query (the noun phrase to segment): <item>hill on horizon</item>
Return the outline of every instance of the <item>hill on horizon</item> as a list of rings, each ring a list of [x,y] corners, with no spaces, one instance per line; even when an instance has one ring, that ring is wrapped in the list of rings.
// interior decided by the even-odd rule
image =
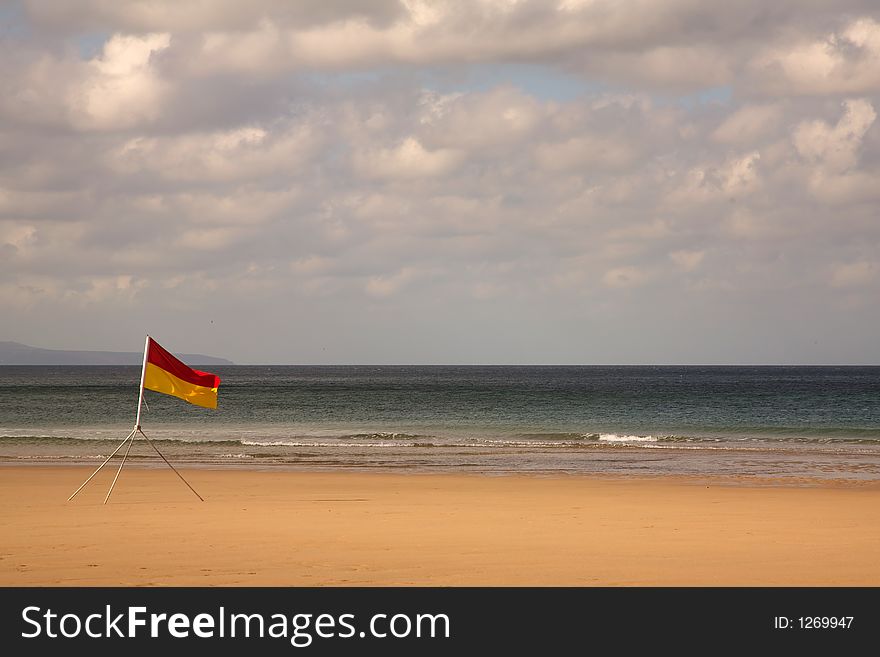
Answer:
[[[12,341],[0,341],[0,365],[141,365],[143,360],[143,352],[124,352],[48,349],[35,347]],[[178,354],[179,358],[190,365],[234,365],[231,360],[200,354]]]

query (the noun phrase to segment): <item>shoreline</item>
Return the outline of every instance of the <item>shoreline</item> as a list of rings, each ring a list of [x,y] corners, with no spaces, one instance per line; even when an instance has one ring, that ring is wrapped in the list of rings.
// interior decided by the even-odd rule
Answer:
[[[666,586],[880,586],[880,485],[758,485],[724,478],[508,475],[494,476],[442,473],[310,472],[197,469],[184,467],[182,473],[207,501],[201,504],[169,469],[126,467],[107,506],[101,504],[115,470],[108,466],[69,504],[65,499],[94,470],[90,467],[3,466],[0,478],[0,518],[5,529],[0,544],[0,586]]]
[[[582,479],[600,482],[668,482],[682,485],[760,488],[829,488],[880,489],[880,480],[872,478],[855,478],[839,476],[815,477],[791,474],[772,476],[744,473],[736,475],[720,473],[690,474],[658,472],[633,474],[626,472],[579,472],[559,470],[535,471],[480,470],[460,471],[428,467],[418,468],[351,465],[314,466],[310,464],[233,462],[225,463],[212,462],[172,461],[178,471],[234,473],[347,476],[345,475],[419,477],[452,477],[502,479],[511,478],[534,479]],[[0,459],[0,471],[20,469],[78,469],[86,476],[95,471],[101,461],[73,460],[27,460],[17,461]],[[138,461],[128,458],[122,476],[134,471],[152,472],[168,470],[168,466],[160,461]],[[97,477],[103,476],[107,472],[115,472],[121,460],[117,457],[110,461]]]
[[[297,443],[269,444],[252,443],[230,450],[228,441],[170,441],[161,445],[163,453],[177,466],[185,468],[269,472],[350,472],[371,473],[484,474],[488,476],[570,476],[639,478],[645,476],[703,478],[816,484],[839,482],[855,486],[880,484],[880,449],[851,446],[845,448],[829,445],[725,445],[696,447],[680,445],[632,444],[562,443],[538,447],[527,445],[452,445],[428,447],[420,443],[382,444],[347,442],[320,444]],[[97,467],[119,442],[89,444],[97,441],[76,439],[74,448],[31,441],[0,454],[0,467]],[[166,467],[159,457],[142,445],[135,446],[126,464],[146,469]],[[120,461],[118,455],[108,466]]]

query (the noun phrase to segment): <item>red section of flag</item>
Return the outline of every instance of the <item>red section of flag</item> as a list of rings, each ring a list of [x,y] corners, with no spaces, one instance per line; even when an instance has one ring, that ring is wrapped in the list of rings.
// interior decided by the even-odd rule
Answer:
[[[183,381],[199,386],[210,388],[218,388],[221,381],[219,377],[214,374],[192,369],[174,356],[150,337],[147,354],[147,362],[152,364],[172,374]]]

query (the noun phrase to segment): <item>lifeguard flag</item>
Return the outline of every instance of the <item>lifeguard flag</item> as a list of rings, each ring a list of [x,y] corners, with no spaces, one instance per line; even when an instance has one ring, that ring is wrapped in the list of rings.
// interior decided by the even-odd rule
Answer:
[[[220,378],[214,374],[203,372],[191,368],[175,357],[151,338],[148,341],[144,377],[144,388],[178,397],[192,404],[208,408],[216,409]]]

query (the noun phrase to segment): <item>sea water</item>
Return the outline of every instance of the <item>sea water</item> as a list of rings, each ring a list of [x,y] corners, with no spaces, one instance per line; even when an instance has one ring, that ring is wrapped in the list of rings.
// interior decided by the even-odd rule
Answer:
[[[436,472],[647,475],[723,475],[762,478],[880,480],[880,367],[524,366],[226,366],[212,369],[222,378],[217,411],[200,408],[147,390],[142,428],[171,460],[198,466],[329,470],[366,469]],[[0,463],[99,463],[122,441],[134,425],[140,370],[134,366],[29,367],[0,366]],[[144,465],[161,463],[146,441],[137,441],[129,458]]]

